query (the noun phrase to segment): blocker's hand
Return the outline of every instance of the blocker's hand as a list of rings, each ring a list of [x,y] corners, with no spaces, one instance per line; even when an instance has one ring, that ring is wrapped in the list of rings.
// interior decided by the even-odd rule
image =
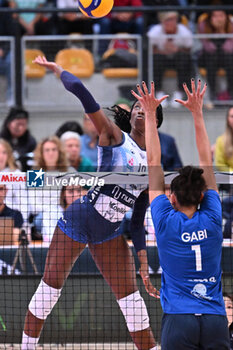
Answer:
[[[149,295],[157,299],[161,298],[160,297],[160,293],[153,285],[150,280],[149,274],[148,271],[142,270],[140,267],[139,271],[144,284],[146,290]]]
[[[201,88],[202,83],[200,79],[198,81],[195,85],[195,81],[192,77],[191,82],[191,91],[190,91],[187,86],[184,82],[183,87],[187,97],[187,100],[185,101],[179,99],[175,100],[178,104],[179,103],[185,107],[193,113],[196,113],[201,111],[203,106],[203,101],[207,86],[205,83],[203,88]]]
[[[137,89],[139,94],[135,93],[132,89],[131,91],[132,95],[139,101],[145,112],[145,113],[149,115],[152,114],[154,118],[154,113],[159,105],[169,96],[165,94],[162,98],[158,99],[155,97],[155,93],[154,82],[151,82],[151,88],[149,93],[146,83],[143,80],[142,85],[142,89],[138,83],[137,85]]]
[[[37,56],[33,62],[34,63],[39,64],[39,65],[44,67],[52,71],[57,75],[60,76],[63,71],[63,68],[59,66],[54,62],[49,62],[45,57]]]

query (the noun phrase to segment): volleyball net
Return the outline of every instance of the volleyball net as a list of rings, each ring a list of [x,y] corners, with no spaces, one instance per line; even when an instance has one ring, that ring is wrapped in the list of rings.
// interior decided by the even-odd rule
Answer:
[[[134,195],[139,187],[143,188],[148,185],[148,175],[144,173],[107,173],[46,174],[41,170],[24,173],[1,173],[0,178],[0,211],[0,349],[7,349],[14,344],[14,348],[20,349],[20,345],[25,315],[32,296],[36,290],[44,271],[46,256],[57,222],[67,207],[75,200],[84,196],[91,186],[114,185],[116,196],[119,188],[130,186]],[[64,347],[68,349],[136,349],[132,342],[123,317],[115,298],[109,286],[103,278],[92,257],[87,245],[83,252],[74,265],[63,289],[60,299],[47,319],[38,345],[50,349]],[[231,296],[233,292],[233,245],[232,232],[233,210],[233,174],[217,172],[215,176],[218,184],[223,210],[223,217],[222,226],[224,233],[222,256],[222,267],[223,275],[222,279],[223,291]],[[120,230],[133,253],[135,265],[128,264],[126,269],[135,269],[139,290],[145,301],[150,318],[150,323],[156,340],[160,343],[160,337],[162,310],[159,299],[155,299],[147,294],[139,273],[139,262],[131,240],[130,224],[132,210],[127,211],[124,216],[120,211],[116,214],[117,208],[113,205],[109,214],[113,219],[118,214],[122,219]],[[145,217],[144,223],[150,278],[154,286],[159,290],[161,283],[161,270],[151,214],[148,207]],[[95,225],[98,232],[102,229],[88,211],[85,215],[87,227]],[[166,186],[169,186],[176,173],[165,173]],[[111,263],[110,252],[105,261],[106,266]],[[102,211],[106,210],[105,202],[102,202]],[[114,269],[123,269],[115,263]],[[118,281],[114,283],[129,283],[129,281]],[[65,269],[58,264],[56,269]],[[97,208],[101,210],[101,204]],[[120,248],[117,254],[121,254]]]

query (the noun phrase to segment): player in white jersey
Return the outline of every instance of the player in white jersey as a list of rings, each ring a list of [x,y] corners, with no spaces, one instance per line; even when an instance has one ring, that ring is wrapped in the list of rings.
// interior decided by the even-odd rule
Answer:
[[[126,211],[134,206],[136,199],[144,188],[138,188],[134,186],[124,187],[116,185],[108,185],[101,187],[96,187],[85,196],[68,207],[62,218],[58,222],[47,256],[44,275],[29,305],[25,321],[22,343],[22,350],[35,350],[44,323],[60,296],[63,285],[71,270],[74,263],[88,244],[93,258],[100,271],[112,290],[123,314],[130,334],[137,348],[142,350],[157,349],[155,341],[150,327],[148,313],[144,302],[137,288],[134,260],[126,241],[118,232],[118,228]],[[99,171],[133,171],[146,170],[145,129],[144,112],[139,102],[135,103],[127,119],[123,120],[116,110],[115,123],[108,119],[100,107],[89,92],[83,85],[80,80],[52,62],[48,62],[45,58],[38,57],[35,62],[51,70],[60,77],[66,89],[71,92],[79,98],[86,112],[94,124],[99,135]],[[157,297],[158,293],[150,282],[146,254],[143,248],[138,254],[141,264],[141,272],[146,289],[150,295]],[[116,123],[126,129],[131,129],[129,134],[123,132]]]

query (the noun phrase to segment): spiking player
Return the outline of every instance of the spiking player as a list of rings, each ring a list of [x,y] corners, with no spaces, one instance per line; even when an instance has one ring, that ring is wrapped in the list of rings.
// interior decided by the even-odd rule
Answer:
[[[22,343],[22,350],[35,350],[44,323],[60,296],[63,285],[74,263],[84,249],[87,244],[100,271],[112,290],[126,321],[127,326],[133,340],[138,349],[145,350],[153,350],[157,349],[155,341],[150,327],[148,313],[144,302],[137,287],[134,263],[132,253],[123,237],[118,234],[118,228],[126,211],[133,207],[137,197],[144,190],[146,186],[129,186],[108,185],[101,187],[96,187],[80,200],[78,200],[68,207],[63,217],[59,220],[48,252],[44,275],[30,303],[26,317]],[[48,62],[44,57],[38,57],[35,62],[51,70],[60,77],[66,89],[79,98],[86,112],[94,123],[99,135],[99,171],[133,171],[146,170],[147,166],[145,146],[145,127],[144,112],[139,102],[136,102],[127,118],[116,110],[115,122],[126,129],[131,130],[129,134],[123,132],[117,125],[107,118],[88,90],[83,85],[80,80],[52,62]],[[157,297],[158,293],[150,282],[146,255],[146,251],[140,246],[138,250],[141,263],[141,272],[146,289],[150,295]],[[161,106],[154,110],[154,117],[161,113]],[[167,97],[163,97],[158,101],[158,106]]]
[[[222,215],[221,204],[213,171],[210,145],[205,126],[202,109],[206,85],[201,90],[201,81],[195,86],[194,78],[191,80],[191,93],[186,85],[183,85],[187,96],[187,101],[176,100],[191,111],[194,121],[200,168],[189,166],[182,168],[171,183],[170,202],[164,193],[164,177],[161,165],[161,149],[156,124],[154,120],[154,110],[157,106],[157,101],[154,97],[154,83],[151,84],[151,93],[148,92],[147,86],[143,83],[143,91],[138,85],[138,91],[140,95],[133,93],[143,107],[145,114],[146,147],[149,171],[149,196],[151,204],[151,210],[157,241],[160,263],[163,271],[162,275],[161,302],[164,313],[162,324],[162,333],[161,340],[162,350],[226,350],[230,348],[227,321],[221,286],[221,256],[223,235],[222,234]]]

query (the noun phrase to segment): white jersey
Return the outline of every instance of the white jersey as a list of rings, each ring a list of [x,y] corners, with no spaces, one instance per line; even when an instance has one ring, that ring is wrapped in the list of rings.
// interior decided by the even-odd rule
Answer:
[[[96,187],[88,192],[88,198],[96,210],[106,219],[112,222],[121,221],[128,210],[133,207],[136,199],[142,191],[149,187],[145,184],[141,185],[129,184],[120,186],[112,184],[114,185],[107,185],[100,187]],[[146,151],[140,148],[137,144],[127,133],[123,132],[123,139],[121,144],[113,146],[98,146],[98,171],[103,172],[147,172],[147,162]]]

